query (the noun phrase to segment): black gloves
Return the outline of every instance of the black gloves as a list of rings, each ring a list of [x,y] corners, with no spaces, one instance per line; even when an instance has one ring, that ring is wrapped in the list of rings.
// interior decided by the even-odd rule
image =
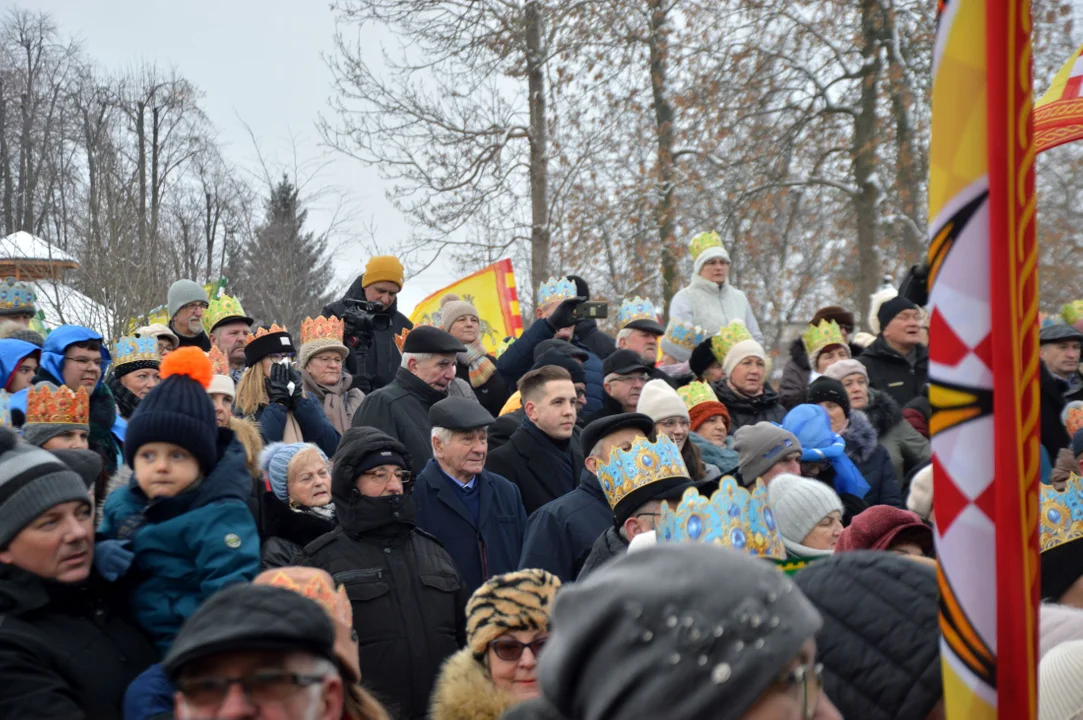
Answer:
[[[289,387],[292,377],[291,369],[279,363],[274,363],[271,368],[269,378],[265,379],[265,384],[270,404],[280,404],[288,408],[293,406],[293,395]]]
[[[586,302],[587,298],[581,296],[562,301],[546,320],[548,324],[555,332],[565,328],[574,326],[579,319],[575,315],[575,311],[579,304]]]

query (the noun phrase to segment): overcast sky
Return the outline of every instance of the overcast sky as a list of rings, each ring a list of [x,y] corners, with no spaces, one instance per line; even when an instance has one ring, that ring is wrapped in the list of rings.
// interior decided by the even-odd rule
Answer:
[[[315,0],[21,0],[21,6],[50,13],[63,32],[81,40],[87,55],[104,68],[119,70],[147,61],[164,68],[172,67],[206,93],[202,105],[219,132],[230,161],[257,170],[256,154],[243,123],[247,124],[259,140],[266,157],[292,167],[293,137],[297,137],[301,164],[328,152],[320,146],[314,120],[326,106],[332,77],[320,54],[331,51],[334,21],[327,2]],[[373,223],[384,249],[409,232],[406,220],[384,197],[384,184],[377,172],[347,157],[337,155],[318,181],[347,191],[357,212],[356,236],[362,237],[362,223]],[[432,269],[408,282],[400,297],[400,309],[407,313],[417,301],[455,279],[438,269]],[[368,254],[358,240],[349,243],[334,256],[338,278],[344,284],[356,277]],[[309,229],[319,232],[329,223],[330,207],[312,207],[309,217]],[[375,44],[379,33],[371,32]]]

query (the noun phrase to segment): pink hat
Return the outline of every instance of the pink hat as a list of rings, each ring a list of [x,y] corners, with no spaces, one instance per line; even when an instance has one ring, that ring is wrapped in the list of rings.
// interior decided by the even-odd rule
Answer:
[[[887,550],[896,542],[915,542],[927,556],[933,553],[933,539],[932,530],[922,522],[918,515],[911,511],[884,505],[875,505],[865,510],[853,518],[850,526],[843,530],[836,547],[836,553],[857,550]]]

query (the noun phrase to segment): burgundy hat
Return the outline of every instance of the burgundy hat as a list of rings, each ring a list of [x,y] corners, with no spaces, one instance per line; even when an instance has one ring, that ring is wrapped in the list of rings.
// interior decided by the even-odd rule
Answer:
[[[895,542],[913,542],[920,546],[925,555],[933,555],[933,537],[932,530],[924,524],[916,513],[906,510],[885,505],[875,505],[863,511],[853,518],[851,525],[841,532],[835,551],[840,552],[859,550],[887,550]]]

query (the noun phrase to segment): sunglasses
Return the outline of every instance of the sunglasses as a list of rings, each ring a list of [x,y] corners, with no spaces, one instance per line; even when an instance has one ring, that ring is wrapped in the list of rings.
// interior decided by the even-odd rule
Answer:
[[[530,648],[532,654],[537,658],[548,638],[544,636],[529,643],[523,643],[512,638],[500,638],[491,642],[489,646],[494,652],[498,658],[505,661],[514,662],[520,659],[525,648]]]

